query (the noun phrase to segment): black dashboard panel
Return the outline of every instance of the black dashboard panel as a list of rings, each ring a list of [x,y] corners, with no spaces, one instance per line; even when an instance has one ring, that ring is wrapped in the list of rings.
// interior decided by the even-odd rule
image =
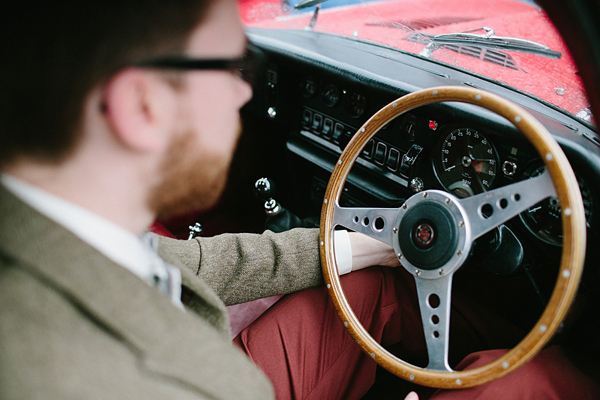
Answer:
[[[251,40],[265,51],[268,58],[267,71],[255,92],[255,98],[248,107],[251,113],[265,120],[265,127],[280,139],[282,147],[274,150],[283,153],[280,160],[289,167],[285,176],[288,207],[301,216],[318,215],[328,177],[342,150],[362,124],[382,107],[405,94],[422,88],[445,85],[463,85],[490,91],[523,106],[542,122],[559,143],[569,158],[580,182],[590,229],[588,243],[597,242],[600,210],[600,142],[593,128],[534,98],[483,78],[434,62],[379,46],[314,32],[249,29],[248,34]],[[441,189],[462,197],[528,178],[540,172],[543,165],[537,153],[514,126],[495,114],[476,106],[456,103],[446,103],[417,108],[389,122],[365,147],[349,177],[342,200],[343,205],[398,206],[406,199],[420,190]],[[505,224],[538,264],[555,264],[560,253],[560,232],[559,205],[551,199]],[[588,245],[588,265],[598,260],[598,250]],[[587,267],[590,281],[598,281],[599,270]]]

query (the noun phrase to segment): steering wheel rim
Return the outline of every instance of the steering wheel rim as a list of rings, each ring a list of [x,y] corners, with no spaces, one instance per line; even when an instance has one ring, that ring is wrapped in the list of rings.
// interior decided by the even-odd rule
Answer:
[[[585,254],[585,215],[577,181],[566,157],[556,142],[542,124],[522,108],[496,95],[474,88],[445,86],[421,90],[402,97],[388,104],[372,116],[356,133],[343,151],[334,168],[325,193],[320,222],[320,250],[323,273],[327,289],[342,322],[355,341],[382,367],[402,378],[421,385],[439,388],[464,388],[479,385],[506,375],[533,357],[550,340],[562,321],[575,297],[582,273]],[[337,224],[336,213],[344,215],[345,210],[338,205],[345,182],[354,163],[369,140],[391,120],[415,108],[429,104],[448,101],[455,101],[477,105],[499,114],[518,128],[534,146],[543,160],[550,179],[561,205],[563,229],[563,248],[557,282],[547,306],[536,324],[520,343],[497,360],[478,368],[462,371],[452,371],[417,367],[397,358],[386,350],[370,336],[360,323],[348,303],[341,285],[333,249],[333,232]],[[428,279],[437,282],[435,274],[443,275],[450,282],[453,272],[463,264],[468,254],[463,254],[461,248],[469,249],[472,242],[484,233],[473,233],[473,227],[466,220],[466,228],[461,227],[460,240],[469,241],[468,245],[458,244],[457,250],[443,266],[453,262],[458,265],[445,271],[439,267],[431,270],[421,270],[402,257],[402,251],[395,236],[403,216],[401,206],[393,223],[394,211],[386,209],[377,211],[383,216],[384,226],[375,228],[374,222],[361,225],[364,232],[394,246],[402,264],[415,278],[418,284]],[[481,206],[474,203],[463,203],[449,194],[439,191],[427,191],[413,195],[408,200],[420,205],[418,195],[453,207],[451,219],[477,218],[475,212],[469,211],[463,207]],[[490,198],[502,219],[505,203],[500,206],[499,200],[506,201],[507,192],[498,191],[496,198]],[[514,209],[512,204],[521,200],[513,194],[508,203],[508,215],[523,207],[524,200]],[[357,211],[353,222],[357,222],[364,216],[372,222],[378,212],[362,214]],[[515,190],[522,194],[529,192],[523,185]],[[450,291],[450,283],[444,283],[443,287]],[[427,337],[426,322],[422,320]],[[504,188],[514,188],[515,183]],[[480,218],[487,219],[478,211]],[[449,301],[447,308],[449,320]],[[480,194],[478,201],[483,201]],[[469,232],[462,234],[462,229]],[[411,264],[407,269],[404,264]]]

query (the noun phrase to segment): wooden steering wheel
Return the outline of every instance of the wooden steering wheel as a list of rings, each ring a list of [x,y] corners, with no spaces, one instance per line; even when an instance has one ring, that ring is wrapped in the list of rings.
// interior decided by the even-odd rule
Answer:
[[[369,119],[352,138],[336,163],[326,190],[320,224],[320,251],[325,282],[339,316],[354,340],[381,366],[400,377],[421,385],[440,388],[463,388],[479,385],[507,374],[533,357],[550,339],[565,316],[575,296],[583,268],[586,239],[585,215],[577,181],[566,157],[556,142],[541,123],[520,107],[500,97],[478,89],[448,86],[426,89],[406,95],[385,106]],[[399,208],[348,208],[339,206],[340,196],[351,168],[369,140],[391,120],[416,107],[446,101],[456,101],[478,105],[500,115],[515,125],[533,144],[546,165],[546,172],[533,178],[462,199],[440,190],[428,190],[415,194]],[[452,276],[466,261],[474,240],[550,196],[557,196],[561,204],[563,231],[562,257],[556,285],[546,308],[534,327],[517,346],[495,361],[475,369],[453,372],[448,363],[449,325]],[[429,359],[427,368],[417,367],[395,357],[374,340],[363,327],[351,309],[341,286],[333,250],[333,231],[337,225],[368,235],[393,247],[402,265],[415,279]],[[437,240],[428,240],[437,234]]]

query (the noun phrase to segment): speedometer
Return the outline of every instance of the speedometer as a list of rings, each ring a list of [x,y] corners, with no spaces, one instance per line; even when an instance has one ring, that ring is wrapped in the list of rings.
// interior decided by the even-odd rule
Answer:
[[[491,189],[497,172],[497,154],[492,144],[484,135],[473,129],[465,128],[457,128],[447,135],[441,144],[438,158],[434,161],[436,173],[441,184],[449,191],[458,197],[468,197]]]

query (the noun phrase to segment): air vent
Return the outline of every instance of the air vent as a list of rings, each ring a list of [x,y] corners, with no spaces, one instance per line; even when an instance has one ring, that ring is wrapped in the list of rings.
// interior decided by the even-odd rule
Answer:
[[[384,26],[382,27],[401,29],[415,31],[453,24],[472,21],[476,19],[471,18],[451,16],[445,16],[433,19],[425,19],[403,20],[395,21],[391,20],[365,24],[369,26]]]
[[[441,46],[449,50],[485,61],[508,68],[521,71],[522,70],[516,63],[510,54],[499,51],[476,46],[464,46],[445,44]]]
[[[495,50],[480,46],[468,45],[442,44],[437,44],[438,48],[443,48],[465,55],[518,71],[523,71],[523,69],[519,67],[510,54],[497,50]],[[432,35],[414,32],[403,40],[405,40],[426,45],[430,43],[433,37]]]

